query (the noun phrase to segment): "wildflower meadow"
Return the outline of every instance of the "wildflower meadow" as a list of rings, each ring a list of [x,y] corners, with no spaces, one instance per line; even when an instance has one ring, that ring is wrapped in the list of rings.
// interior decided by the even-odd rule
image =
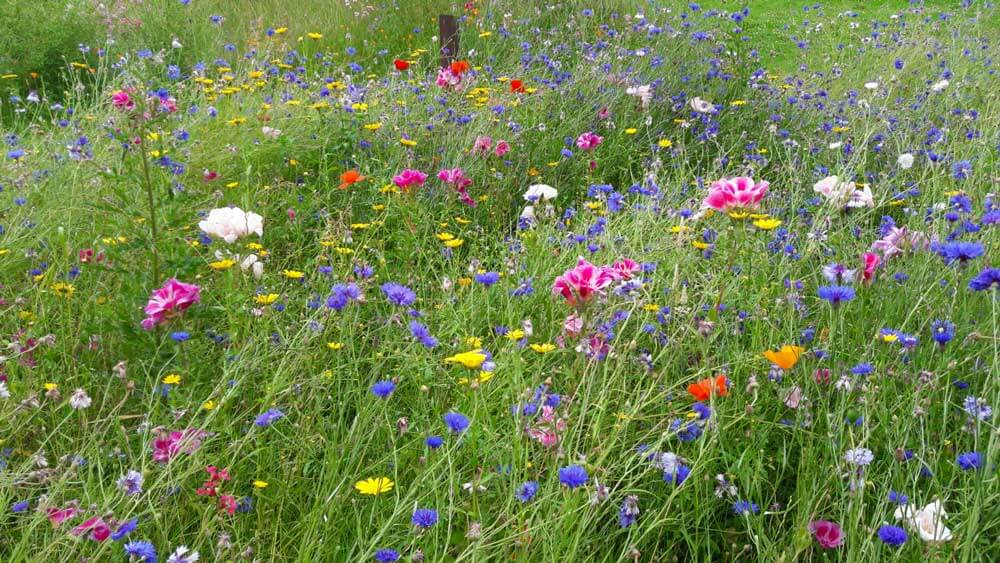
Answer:
[[[1000,8],[993,1],[565,0],[341,0],[3,0],[0,21],[0,561],[304,561],[652,561],[1000,561],[1000,347]],[[441,35],[452,15],[459,33]]]

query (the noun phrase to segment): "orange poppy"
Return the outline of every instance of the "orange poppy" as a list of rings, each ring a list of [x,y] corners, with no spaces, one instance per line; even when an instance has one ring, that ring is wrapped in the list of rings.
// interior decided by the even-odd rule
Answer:
[[[515,79],[510,81],[510,89],[512,93],[525,93],[526,91],[522,80]]]
[[[355,169],[351,169],[341,174],[340,178],[341,180],[340,189],[345,189],[357,182],[363,181],[365,177],[361,175],[359,171]]]
[[[698,401],[706,401],[710,399],[713,393],[723,397],[727,395],[727,390],[726,383],[727,379],[725,375],[718,375],[714,378],[704,378],[688,386],[687,391]]]
[[[395,59],[393,64],[398,71],[404,71],[408,69],[410,65],[408,61],[403,60],[399,59]]]
[[[456,75],[460,75],[467,71],[471,68],[469,63],[465,60],[459,60],[451,63],[450,68],[451,72]]]
[[[790,345],[784,345],[777,351],[768,350],[763,353],[764,357],[783,370],[789,370],[795,366],[804,351],[802,347]]]

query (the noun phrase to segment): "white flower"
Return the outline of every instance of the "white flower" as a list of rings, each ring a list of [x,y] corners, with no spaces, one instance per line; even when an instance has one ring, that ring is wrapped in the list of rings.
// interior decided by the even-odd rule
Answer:
[[[526,206],[520,214],[520,218],[525,220],[534,221],[536,218],[533,206]]]
[[[268,126],[263,126],[262,131],[263,135],[271,139],[276,139],[280,136],[282,131],[280,129],[272,128]]]
[[[864,87],[869,90],[873,90],[877,89],[879,85],[878,82],[868,82],[864,84]]]
[[[866,448],[858,447],[847,451],[844,457],[845,461],[856,466],[865,466],[870,464],[874,458],[872,451]]]
[[[899,156],[897,160],[897,164],[903,169],[908,169],[912,167],[914,163],[914,156],[909,153],[904,153]]]
[[[838,176],[829,176],[814,184],[814,191],[824,196],[827,200],[839,205],[843,205],[848,201],[855,190],[855,184],[852,182],[841,182]]]
[[[188,547],[181,545],[167,558],[167,563],[193,563],[199,560],[200,557],[198,551],[190,551]]]
[[[199,228],[208,235],[220,238],[231,244],[240,238],[251,233],[255,233],[259,236],[263,237],[263,216],[250,212],[245,212],[237,207],[225,207],[211,210],[207,218],[199,223]]]
[[[948,87],[950,83],[946,78],[940,81],[933,84],[930,88],[933,92],[939,92],[943,90]]]
[[[841,142],[836,142],[829,144],[828,147],[831,150],[836,150],[842,147],[843,143]]]
[[[8,389],[6,382],[0,380],[0,399],[7,399],[11,396]]]
[[[262,277],[263,273],[263,262],[259,260],[256,254],[251,254],[244,258],[240,264],[242,271],[252,270],[254,277],[258,279]]]
[[[628,87],[625,92],[629,95],[640,97],[642,107],[647,108],[652,96],[651,88],[649,84],[635,87]]]
[[[82,388],[78,388],[73,393],[69,400],[69,403],[72,408],[78,410],[86,408],[90,406],[92,401],[91,399]]]
[[[558,190],[546,184],[536,184],[529,187],[522,197],[527,201],[539,201],[537,200],[548,201],[554,199],[558,196]]]
[[[690,100],[690,105],[695,112],[702,113],[710,113],[714,112],[714,105],[710,102],[703,100],[699,97],[696,97]]]
[[[874,207],[873,195],[869,186],[866,184],[860,189],[856,189],[850,194],[850,198],[846,205],[848,208]]]
[[[936,500],[916,511],[910,506],[904,505],[897,508],[894,515],[897,520],[902,520],[911,528],[917,531],[923,540],[929,542],[943,542],[952,540],[952,533],[944,524],[947,515],[940,500]]]

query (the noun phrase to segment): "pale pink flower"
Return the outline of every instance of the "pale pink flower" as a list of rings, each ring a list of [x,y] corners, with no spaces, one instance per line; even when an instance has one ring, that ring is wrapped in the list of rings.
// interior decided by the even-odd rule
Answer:
[[[711,208],[719,211],[726,212],[736,209],[756,209],[763,198],[769,186],[769,182],[763,181],[756,183],[752,177],[736,177],[731,179],[721,179],[711,184],[709,194],[703,201],[702,208]]]
[[[590,131],[583,133],[576,139],[576,145],[583,150],[592,150],[598,146],[603,140],[604,138]]]
[[[579,301],[587,301],[597,294],[603,293],[603,289],[609,286],[614,280],[614,276],[605,269],[592,264],[580,256],[577,266],[567,271],[555,279],[552,290],[553,294],[562,295],[571,305],[575,305]]]
[[[232,244],[242,237],[253,233],[263,237],[263,217],[253,212],[245,211],[238,207],[225,207],[212,209],[204,220],[199,222],[199,228],[206,234],[213,237],[223,239],[227,244]]]
[[[511,148],[508,142],[504,140],[499,140],[496,145],[494,150],[494,154],[498,157],[502,157],[509,152]]]
[[[573,311],[564,321],[563,325],[563,329],[567,336],[574,337],[581,333],[583,326],[583,319]]]
[[[474,142],[472,150],[474,154],[485,154],[491,150],[492,144],[492,139],[488,136],[478,136]]]
[[[463,86],[462,79],[462,75],[452,71],[450,67],[442,67],[439,71],[436,80],[437,86],[446,89],[460,90]]]
[[[415,169],[405,169],[392,178],[395,185],[405,190],[407,190],[414,186],[422,186],[426,180],[427,174]]]
[[[171,278],[160,288],[153,292],[144,310],[147,316],[142,322],[142,326],[146,331],[177,316],[191,305],[200,301],[200,287],[196,285],[183,283]]]
[[[471,185],[472,180],[465,176],[464,172],[461,168],[457,167],[452,169],[443,169],[439,171],[437,175],[438,179],[447,184],[453,185],[457,188],[462,188]]]

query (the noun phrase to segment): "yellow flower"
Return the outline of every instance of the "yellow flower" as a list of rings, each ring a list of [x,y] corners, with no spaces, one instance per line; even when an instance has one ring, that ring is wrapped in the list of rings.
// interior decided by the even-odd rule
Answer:
[[[514,341],[519,340],[525,336],[524,331],[520,329],[511,330],[505,335],[507,339]]]
[[[446,363],[458,363],[469,369],[479,369],[486,359],[486,355],[480,350],[473,350],[466,352],[460,353],[447,358],[443,361]]]
[[[747,218],[750,214],[746,212],[729,212],[728,215],[731,219],[739,220]]]
[[[66,283],[62,282],[57,283],[53,284],[52,288],[55,293],[60,296],[66,298],[72,297],[75,291],[75,287],[71,284]]]
[[[880,335],[880,336],[883,341],[889,343],[893,343],[898,341],[898,335],[894,333],[884,333]]]
[[[784,345],[777,351],[768,350],[763,353],[764,357],[783,370],[789,370],[795,366],[804,351],[804,348],[792,345]]]
[[[177,374],[169,374],[163,378],[162,383],[170,385],[176,385],[180,384],[181,380],[181,376]]]
[[[471,221],[462,217],[456,217],[455,220],[457,222],[464,225],[467,224],[471,223]]]
[[[273,293],[269,294],[265,294],[257,295],[254,298],[254,302],[259,305],[268,305],[272,304],[278,300],[280,294]]]
[[[658,312],[660,308],[658,304],[654,303],[648,303],[643,306],[643,309],[648,312]]]
[[[47,391],[52,391],[56,389],[57,389],[58,385],[54,383],[46,383],[45,382],[44,387]]]
[[[623,132],[627,135],[632,135],[636,134],[638,130],[635,128],[626,128]]]
[[[380,477],[376,478],[369,478],[355,483],[355,487],[361,494],[368,495],[378,495],[385,492],[391,491],[394,486],[393,481],[387,477]]]
[[[479,338],[474,336],[470,336],[465,339],[465,342],[468,346],[476,348],[482,348],[482,340]]]
[[[455,238],[455,236],[450,233],[444,232],[436,234],[436,236],[440,241],[445,242],[451,240]]]
[[[463,239],[455,239],[444,242],[444,245],[449,248],[455,248],[459,247],[463,245],[464,241]]]
[[[413,140],[404,138],[401,138],[399,142],[404,146],[409,147],[415,147],[417,144],[417,142]]]
[[[255,488],[262,489],[266,488],[269,484],[268,482],[261,480],[257,479],[252,482],[252,483]]]
[[[282,275],[289,279],[293,279],[296,280],[304,278],[304,272],[293,270],[286,270],[288,269],[282,271]]]
[[[692,241],[692,245],[696,248],[700,250],[705,250],[709,248],[710,244],[700,241],[694,240],[696,241]]]
[[[543,344],[530,344],[530,348],[536,352],[542,354],[552,351],[556,349],[556,345],[549,343],[545,343]]]
[[[280,27],[275,29],[275,34],[283,34],[287,32],[289,28],[285,27]]]
[[[478,375],[474,380],[477,384],[482,384],[488,381],[493,378],[494,374],[493,372],[480,371]],[[458,383],[461,385],[469,385],[473,381],[468,378],[464,377],[463,378],[459,378]]]
[[[460,286],[465,287],[471,285],[473,281],[472,278],[466,277],[462,277],[457,280],[457,282]]]
[[[658,141],[658,146],[661,148],[668,148],[672,147],[673,143],[668,139],[662,139]]]
[[[252,250],[256,251],[260,251],[264,249],[264,248],[260,243],[252,242],[247,244],[246,243],[246,248]]]
[[[342,349],[344,345],[343,343],[335,342],[328,342],[327,345],[328,349],[336,351]]]
[[[216,405],[214,401],[212,400],[207,400],[202,404],[201,408],[204,410],[211,410],[215,409]]]
[[[324,36],[320,33],[314,32],[310,32],[306,34],[310,39],[317,40],[324,38],[322,37]]]
[[[776,228],[782,224],[782,221],[777,219],[771,218],[766,219],[759,219],[753,222],[754,226],[762,230],[771,230]]]
[[[687,232],[691,231],[691,227],[684,225],[675,225],[670,228],[670,233],[678,234],[683,232]]]
[[[367,124],[364,125],[364,128],[369,131],[375,131],[379,130],[382,126],[382,123],[376,122],[375,123],[371,123]]]
[[[225,259],[209,263],[208,265],[211,269],[219,271],[228,269],[235,265],[235,261],[231,259]]]

